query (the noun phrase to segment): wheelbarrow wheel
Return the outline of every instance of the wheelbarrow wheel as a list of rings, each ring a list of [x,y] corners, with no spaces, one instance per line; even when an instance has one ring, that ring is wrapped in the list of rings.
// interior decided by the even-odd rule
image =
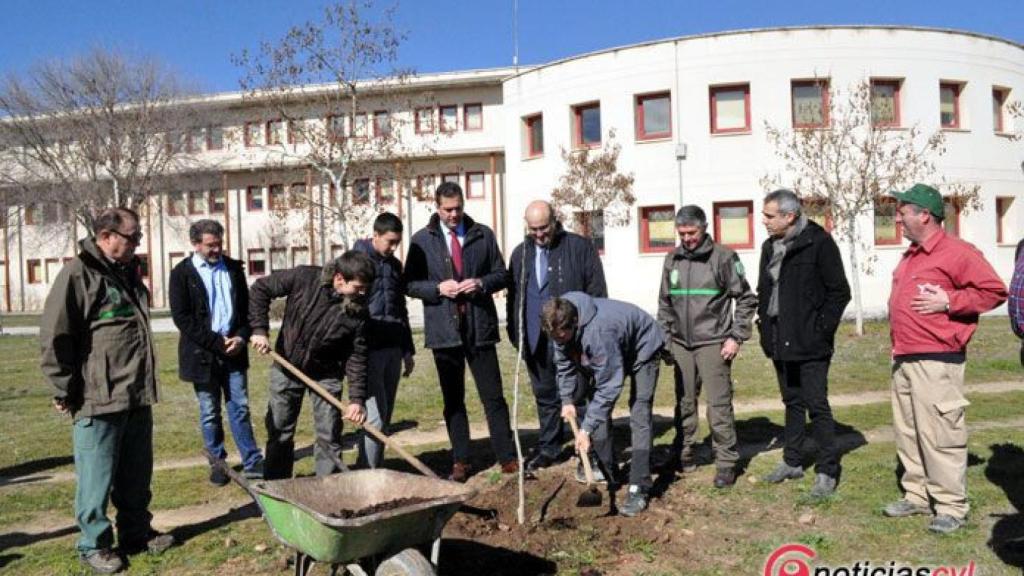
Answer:
[[[384,560],[378,567],[374,576],[435,576],[434,568],[427,558],[417,550],[413,548],[408,548]]]

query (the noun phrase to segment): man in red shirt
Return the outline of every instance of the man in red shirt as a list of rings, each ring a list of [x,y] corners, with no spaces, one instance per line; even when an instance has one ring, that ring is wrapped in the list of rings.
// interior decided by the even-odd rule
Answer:
[[[969,507],[966,494],[967,434],[964,411],[969,404],[964,395],[965,349],[977,326],[979,315],[1000,305],[1007,298],[1006,286],[978,249],[966,242],[946,234],[943,227],[944,205],[941,194],[929,185],[917,184],[906,191],[892,193],[899,203],[896,217],[910,243],[894,273],[889,308],[893,363],[892,401],[897,452],[904,471],[900,483],[905,492],[904,498],[886,506],[883,513],[890,518],[933,513],[929,502],[934,502],[935,516],[928,527],[932,532],[951,533],[963,527]]]

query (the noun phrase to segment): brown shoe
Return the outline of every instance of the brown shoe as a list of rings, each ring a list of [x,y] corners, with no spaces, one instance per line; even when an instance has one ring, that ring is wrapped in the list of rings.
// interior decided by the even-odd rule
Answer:
[[[468,463],[458,462],[454,462],[451,473],[448,477],[449,480],[462,483],[466,482],[470,474],[471,467]]]
[[[501,465],[501,469],[502,473],[509,474],[514,474],[518,473],[519,469],[519,464],[518,460],[510,460],[512,461],[503,462]]]

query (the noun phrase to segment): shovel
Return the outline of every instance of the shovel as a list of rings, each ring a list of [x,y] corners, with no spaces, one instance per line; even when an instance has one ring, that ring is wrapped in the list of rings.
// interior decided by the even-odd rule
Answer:
[[[578,507],[597,507],[601,505],[602,501],[602,496],[600,492],[594,484],[593,473],[590,462],[589,454],[581,454],[580,456],[584,471],[587,489],[579,496],[576,505]],[[579,438],[580,432],[577,424],[575,418],[567,418],[573,433],[574,438]]]

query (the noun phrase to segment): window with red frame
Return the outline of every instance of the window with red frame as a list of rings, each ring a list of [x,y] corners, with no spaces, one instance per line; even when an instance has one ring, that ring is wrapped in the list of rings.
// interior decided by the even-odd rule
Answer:
[[[415,109],[415,117],[414,121],[415,127],[415,132],[419,134],[430,133],[434,131],[433,121],[434,115],[434,109],[431,107],[424,107]]]
[[[385,110],[374,111],[373,120],[373,129],[375,137],[382,138],[390,137],[392,129],[390,113]]]
[[[468,199],[483,199],[485,196],[485,176],[484,172],[466,172],[465,177],[465,197]]]
[[[901,80],[895,79],[870,79],[870,95],[871,117],[872,125],[880,127],[897,127],[901,126],[900,102]]]
[[[265,251],[264,249],[249,249],[247,253],[247,262],[248,274],[251,276],[264,276],[267,272],[267,265]]]
[[[264,210],[264,205],[263,190],[261,186],[248,186],[246,189],[246,200],[247,210],[251,212],[260,211]]]
[[[754,243],[753,226],[753,201],[735,201],[733,202],[718,202],[713,204],[714,232],[714,238],[716,242],[735,249],[746,249],[753,248]]]
[[[355,138],[367,138],[369,135],[369,119],[367,113],[363,112],[355,113],[352,129],[352,136]]]
[[[208,210],[210,214],[223,214],[226,208],[225,197],[225,192],[221,189],[211,189],[209,192],[209,201]]]
[[[579,234],[590,239],[599,253],[603,254],[605,247],[605,237],[603,211],[579,211],[573,213],[574,226],[574,230]]]
[[[573,115],[573,143],[575,148],[592,148],[601,146],[601,127],[600,104],[595,102],[572,107]]]
[[[45,261],[46,283],[50,284],[54,282],[63,264],[60,258],[47,258]]]
[[[666,92],[651,94],[639,95],[635,96],[635,120],[636,140],[643,140],[662,139],[671,137],[672,132],[671,123],[671,102],[670,93]]]
[[[1008,97],[1009,90],[1004,88],[993,88],[992,93],[992,104],[993,126],[994,132],[999,133],[1005,132],[1004,115],[1005,104]]]
[[[463,104],[463,129],[467,131],[474,131],[483,130],[482,104],[478,103]]]
[[[271,120],[266,123],[266,141],[268,145],[281,145],[285,140],[285,134],[284,136],[285,125],[284,121],[280,119],[274,119],[276,120]]]
[[[254,147],[262,145],[261,138],[262,134],[261,123],[257,122],[247,122],[244,126],[244,143],[245,147]]]
[[[750,89],[749,84],[735,84],[731,85],[713,86],[709,88],[711,132],[716,134],[721,133],[732,133],[749,132],[751,128],[750,99]]]
[[[640,239],[641,253],[655,253],[672,251],[676,247],[675,208],[671,205],[641,207],[640,212]]]
[[[902,226],[896,220],[897,203],[895,198],[887,197],[876,199],[874,205],[874,241],[875,245],[898,245],[902,243]]]
[[[458,110],[456,105],[443,105],[439,107],[439,127],[441,132],[453,132],[457,130],[458,126],[457,124]]]
[[[543,118],[542,114],[536,114],[523,118],[524,140],[526,144],[524,148],[526,157],[531,158],[543,156],[544,152],[544,143]]]
[[[171,270],[181,262],[186,256],[184,252],[170,252],[168,255],[168,263],[169,265],[167,270]]]
[[[38,203],[25,204],[24,212],[25,216],[25,224],[30,225],[43,224],[43,212],[42,205]]]
[[[328,116],[326,120],[327,134],[332,141],[339,142],[345,139],[346,131],[345,133],[346,116],[342,114]]]
[[[368,204],[370,201],[370,180],[367,178],[361,178],[354,181],[352,193],[352,200],[353,204]]]
[[[195,215],[202,214],[208,202],[206,194],[206,191],[198,190],[194,190],[192,191],[188,191],[187,195],[188,201],[187,200],[188,214],[191,215]]]
[[[194,127],[188,131],[188,151],[192,153],[196,153],[204,151],[206,149],[207,139],[204,128],[200,127]]]
[[[962,89],[962,85],[958,83],[946,82],[940,83],[940,122],[942,127],[956,129],[961,127],[960,108],[960,96]]]
[[[304,119],[292,119],[287,122],[286,132],[288,144],[297,144],[305,142],[304,131],[307,127]]]
[[[292,247],[292,266],[294,267],[306,265],[310,265],[310,252],[308,247]]]
[[[292,184],[289,189],[289,206],[294,209],[297,209],[305,207],[309,205],[309,200],[307,197],[306,186],[305,182],[298,182]]]
[[[37,259],[28,259],[26,261],[27,279],[29,284],[43,284],[43,266],[41,260]]]
[[[395,196],[394,192],[395,186],[395,182],[389,179],[377,178],[375,182],[376,191],[375,196],[376,206],[383,206],[395,204]]]
[[[806,197],[801,199],[802,210],[809,220],[813,221],[830,233],[833,226],[832,213],[830,205],[826,198],[818,197]]]
[[[222,126],[216,125],[211,125],[206,127],[206,145],[208,150],[222,150],[224,146],[224,130]]]
[[[813,80],[794,80],[791,85],[792,115],[792,121],[794,128],[821,128],[829,126],[829,79],[815,79]]]
[[[444,173],[441,177],[441,182],[452,182],[461,185],[460,181],[460,177],[458,173]]]
[[[962,203],[959,199],[953,198],[944,198],[944,216],[943,223],[945,231],[948,235],[960,238],[961,211]]]
[[[1016,240],[1012,227],[1013,222],[1012,215],[1012,206],[1014,201],[1014,197],[996,197],[997,239],[997,243],[1004,243]]]
[[[432,200],[433,195],[436,188],[434,175],[421,175],[416,177],[416,193],[419,198],[425,200]]]
[[[185,214],[186,208],[183,192],[179,191],[167,192],[167,214],[170,216],[180,216]]]
[[[288,267],[288,252],[286,248],[270,248],[270,271],[275,272],[287,269]]]
[[[268,206],[270,210],[280,210],[288,207],[284,185],[282,184],[271,184],[268,188]]]

